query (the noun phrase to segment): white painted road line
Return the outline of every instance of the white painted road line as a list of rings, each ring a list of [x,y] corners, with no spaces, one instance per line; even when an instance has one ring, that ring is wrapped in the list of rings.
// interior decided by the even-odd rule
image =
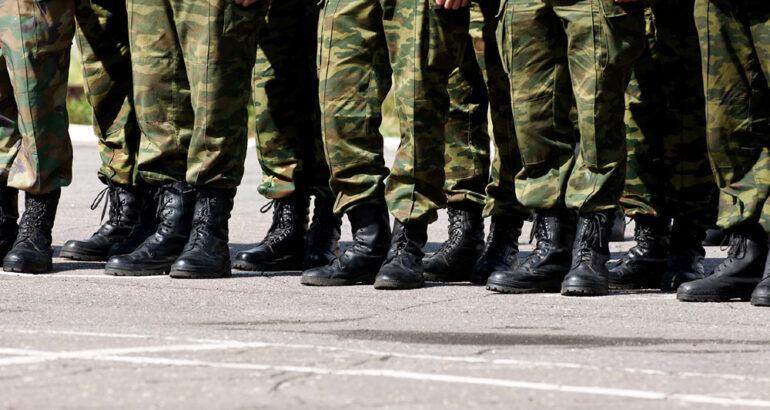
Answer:
[[[0,271],[0,276],[8,276],[24,278],[49,279],[61,278],[90,279],[106,279],[117,280],[119,279],[136,280],[169,279],[168,275],[138,276],[123,276],[101,275],[91,275],[87,274],[81,275],[51,273],[41,274],[30,274],[10,272]]]
[[[281,366],[251,363],[235,363],[147,357],[115,356],[97,356],[88,360],[119,362],[135,364],[186,367],[205,367],[225,369],[273,371],[321,375],[364,377],[373,377],[432,382],[500,387],[527,390],[545,391],[591,395],[596,395],[619,398],[665,401],[733,406],[770,407],[770,401],[755,399],[736,399],[705,395],[685,394],[670,394],[663,392],[644,390],[608,388],[597,386],[579,386],[521,381],[505,379],[474,377],[404,371],[385,369],[337,369],[307,366]]]
[[[709,378],[760,383],[770,383],[770,378],[735,374],[691,372],[671,372],[655,369],[633,368],[620,368],[605,366],[595,366],[576,363],[541,361],[532,361],[512,359],[493,359],[471,356],[449,356],[408,353],[307,344],[289,344],[270,342],[246,342],[231,340],[220,340],[170,337],[153,335],[49,330],[7,329],[1,331],[25,334],[41,334],[83,336],[107,338],[154,339],[192,343],[200,343],[200,345],[180,345],[179,351],[195,348],[184,346],[204,346],[199,350],[216,350],[216,345],[223,349],[252,348],[281,348],[302,350],[335,351],[383,357],[392,357],[415,360],[469,363],[525,368],[568,369],[609,372],[618,371],[634,374],[656,375],[683,378]],[[109,354],[124,354],[154,352],[176,352],[172,345],[165,347],[144,347],[120,349],[107,349],[70,352],[70,354],[102,355]],[[24,364],[23,362],[15,363],[9,359],[9,364]],[[7,364],[0,358],[0,366]],[[47,360],[58,360],[61,358],[51,358]],[[0,355],[4,352],[0,347]]]

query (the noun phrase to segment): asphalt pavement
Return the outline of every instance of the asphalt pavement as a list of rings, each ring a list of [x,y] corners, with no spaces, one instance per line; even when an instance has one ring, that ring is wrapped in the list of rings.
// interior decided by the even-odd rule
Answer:
[[[648,290],[610,293],[607,297],[569,298],[554,294],[500,295],[469,284],[433,284],[411,291],[378,291],[369,286],[322,288],[300,286],[298,272],[239,272],[230,279],[187,281],[162,277],[132,278],[103,276],[103,263],[79,262],[55,258],[55,273],[43,275],[0,274],[0,408],[474,408],[568,408],[609,409],[770,407],[770,309],[753,307],[747,302],[694,304],[679,303],[674,294]],[[95,177],[99,159],[95,144],[87,138],[76,141],[74,183],[63,191],[53,242],[59,248],[67,239],[86,238],[98,227],[101,210],[90,211],[91,202],[102,187]],[[253,146],[249,151],[246,176],[238,194],[230,226],[233,253],[257,243],[270,225],[271,215],[259,211],[268,201],[255,192],[260,175]],[[428,251],[435,250],[447,236],[445,213],[431,228]],[[626,242],[612,243],[615,258],[631,246],[629,225]],[[709,247],[707,265],[713,267],[725,251]],[[349,224],[345,221],[342,241],[351,241]],[[523,256],[533,248],[522,234]],[[394,144],[390,142],[386,153],[392,160]]]

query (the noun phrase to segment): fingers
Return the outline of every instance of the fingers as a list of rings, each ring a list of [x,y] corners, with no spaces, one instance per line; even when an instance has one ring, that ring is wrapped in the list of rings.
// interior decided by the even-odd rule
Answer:
[[[237,4],[246,7],[250,6],[254,4],[260,0],[232,0]]]
[[[462,7],[464,7],[468,5],[469,0],[435,0],[437,5],[442,6],[446,9],[449,9],[456,10]]]

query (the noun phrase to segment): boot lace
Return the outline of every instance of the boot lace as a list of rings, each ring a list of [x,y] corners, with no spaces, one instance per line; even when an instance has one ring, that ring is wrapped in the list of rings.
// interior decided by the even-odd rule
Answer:
[[[738,256],[746,250],[746,238],[742,235],[734,233],[730,233],[729,238],[724,238],[722,242],[728,241],[728,254],[724,261],[715,268],[713,274],[717,274],[733,263]],[[719,245],[721,250],[723,245]]]
[[[265,244],[270,245],[283,241],[290,235],[291,228],[295,221],[295,213],[291,205],[276,200],[272,200],[260,209],[260,213],[267,213],[272,208],[274,213],[271,226],[262,242]]]
[[[123,211],[126,207],[125,198],[120,195],[120,189],[112,182],[108,180],[107,186],[96,195],[90,207],[92,211],[97,209],[102,202],[104,202],[100,219],[100,223],[104,221],[105,215],[109,204],[109,217],[108,222],[115,224],[119,224],[122,218]],[[107,200],[104,198],[110,198]]]
[[[192,222],[192,226],[187,247],[190,250],[198,248],[202,246],[202,242],[210,235],[207,231],[207,221],[211,220],[212,212],[212,206],[213,198],[202,198],[198,200],[203,202],[203,205],[196,210],[196,213]]]
[[[543,255],[547,253],[550,244],[547,240],[548,223],[549,223],[548,219],[540,215],[536,214],[534,217],[532,229],[530,233],[529,243],[532,243],[533,239],[537,239],[536,247],[524,260],[521,264],[526,264],[534,260],[540,259]]]
[[[110,190],[111,184],[108,183],[108,187],[105,188],[98,193],[94,199],[90,207],[92,211],[97,209],[109,192]],[[104,220],[104,217],[106,213],[108,204],[109,201],[105,201],[101,214],[100,223]]]
[[[404,253],[406,248],[408,245],[408,240],[406,232],[404,229],[400,229],[394,236],[392,240],[396,243],[396,245],[392,252],[392,257],[388,258],[389,261],[400,255]]]
[[[17,242],[19,242],[36,237],[43,229],[46,222],[46,205],[41,201],[27,201],[23,217],[20,222],[17,238]]]
[[[601,227],[604,221],[604,217],[598,212],[583,220],[584,228],[577,244],[576,255],[577,260],[575,262],[583,263],[581,262],[589,263],[591,262],[594,249],[602,247],[604,244],[603,230]]]
[[[463,216],[462,211],[450,208],[447,211],[449,221],[448,238],[441,246],[436,253],[449,253],[453,248],[457,247],[462,239]]]

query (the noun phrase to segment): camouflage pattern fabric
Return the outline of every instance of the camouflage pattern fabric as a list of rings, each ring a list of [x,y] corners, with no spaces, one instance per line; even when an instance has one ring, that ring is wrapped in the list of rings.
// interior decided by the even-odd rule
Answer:
[[[256,64],[253,77],[253,99],[256,110],[257,150],[263,177],[258,192],[268,198],[284,198],[299,190],[317,197],[332,199],[332,194],[329,185],[329,170],[326,164],[321,134],[320,113],[318,98],[318,77],[316,64],[317,26],[320,9],[316,0],[271,0],[265,21],[261,24]]]
[[[719,213],[717,223],[721,228],[731,228],[743,222],[759,221],[765,230],[770,232],[770,117],[770,88],[768,82],[770,78],[770,2],[711,0],[696,0],[695,13],[701,48],[704,83],[706,98],[707,134],[709,156],[719,190]]]
[[[94,130],[99,142],[99,151],[102,162],[98,175],[101,180],[130,186],[135,182],[138,147],[141,134],[137,123],[133,102],[133,87],[128,35],[128,22],[125,2],[110,0],[77,0],[75,16],[78,27],[77,43],[82,57],[84,86],[89,104],[92,105]]]
[[[73,0],[38,1],[20,0],[0,0],[0,183],[34,194],[44,194],[68,185],[72,175],[72,148],[68,132],[68,118],[66,108],[67,83],[70,58],[70,49],[75,29]]]
[[[203,2],[184,0],[127,0],[134,89],[134,100],[139,124],[142,131],[138,161],[139,177],[152,184],[162,184],[181,180],[195,186],[230,189],[238,186],[242,178],[247,144],[247,106],[250,94],[248,87],[255,61],[258,24],[266,10],[267,2],[261,1],[246,9],[228,0],[214,0]]]
[[[500,6],[500,0],[487,0],[472,2],[470,10],[470,26],[468,40],[462,63],[452,74],[449,81],[450,111],[446,129],[447,146],[445,156],[446,191],[448,202],[458,202],[467,201],[485,206],[484,216],[515,213],[528,214],[516,197],[514,186],[514,176],[521,168],[521,159],[515,137],[510,96],[510,84],[499,54],[496,35],[498,24],[497,14]],[[489,135],[487,119],[487,112],[490,105],[495,153],[490,176],[489,169]]]
[[[445,161],[445,183],[444,188],[448,203],[472,203],[483,207],[485,203],[485,188],[489,180],[490,156],[489,148],[490,140],[488,125],[489,100],[484,72],[485,56],[484,30],[485,20],[479,3],[473,2],[470,9],[470,26],[466,44],[461,63],[450,75],[447,89],[450,97],[450,109],[445,129],[446,147],[444,155]],[[489,24],[495,24],[493,15]]]
[[[323,116],[323,131],[326,155],[331,171],[331,187],[337,198],[334,211],[343,213],[360,204],[382,202],[384,195],[392,214],[403,223],[430,223],[437,218],[437,209],[445,205],[444,182],[444,128],[449,108],[447,85],[449,74],[458,65],[468,33],[468,10],[443,10],[432,0],[410,1],[328,0],[323,11],[320,26],[320,97]],[[391,73],[393,78],[397,114],[399,119],[401,140],[390,174],[383,160],[383,138],[379,131],[381,120],[381,104],[391,86]]]
[[[652,3],[652,12],[646,15],[648,48],[636,63],[626,96],[626,133],[628,160],[624,192],[621,203],[627,216],[634,217],[643,215],[665,219],[684,220],[689,224],[705,228],[713,227],[716,216],[716,186],[707,156],[705,103],[700,65],[700,50],[693,16],[694,0],[657,0]]]
[[[643,3],[616,3],[612,0],[549,1],[545,0],[509,0],[503,12],[500,32],[501,50],[511,80],[515,127],[524,167],[516,176],[516,194],[523,204],[532,209],[547,209],[565,206],[586,213],[616,208],[623,188],[626,156],[623,119],[624,111],[623,100],[632,65],[644,48]],[[574,127],[569,115],[574,96],[577,111],[580,140],[580,152],[576,159],[574,152],[576,140]]]

